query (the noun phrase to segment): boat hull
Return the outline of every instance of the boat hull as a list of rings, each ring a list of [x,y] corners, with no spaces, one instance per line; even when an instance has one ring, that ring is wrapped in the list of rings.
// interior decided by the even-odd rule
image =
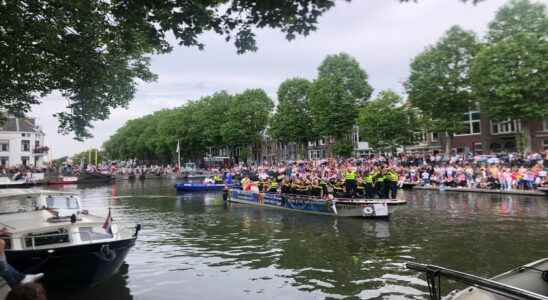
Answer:
[[[334,202],[288,195],[283,196],[278,194],[251,192],[234,189],[229,192],[228,201],[238,203],[290,210],[314,214],[328,215],[332,216],[341,217],[374,218],[388,218],[390,214],[387,204],[380,201],[363,202],[359,203],[341,202],[336,201]]]
[[[116,273],[124,261],[131,247],[135,246],[135,238],[99,243],[77,245],[58,248],[53,248],[52,254],[49,249],[31,250],[6,250],[6,256],[11,265],[22,272],[27,273],[44,273],[43,283],[48,287],[79,287],[95,285],[109,278]]]
[[[179,183],[174,186],[178,190],[176,191],[187,192],[208,191],[221,191],[225,188],[225,184],[210,184],[188,183]]]

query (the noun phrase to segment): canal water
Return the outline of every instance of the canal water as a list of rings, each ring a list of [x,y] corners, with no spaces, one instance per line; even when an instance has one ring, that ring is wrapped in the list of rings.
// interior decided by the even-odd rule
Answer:
[[[108,281],[89,289],[65,292],[49,291],[49,299],[99,299],[103,300],[144,299],[342,299],[423,299],[427,297],[426,281],[418,273],[404,268],[405,260],[437,264],[484,276],[492,276],[519,265],[548,256],[546,241],[548,229],[548,199],[540,197],[508,196],[446,192],[410,191],[398,195],[408,200],[408,205],[398,209],[389,221],[379,220],[344,219],[238,205],[224,207],[220,193],[175,194],[172,181],[155,180],[143,182],[121,182],[111,186],[83,187],[67,187],[63,189],[80,192],[83,206],[95,214],[106,215],[109,205],[116,222],[140,222],[143,227],[138,240],[118,274]],[[2,209],[11,209],[23,204],[12,200],[2,202]],[[444,281],[444,291],[460,287],[459,283]]]

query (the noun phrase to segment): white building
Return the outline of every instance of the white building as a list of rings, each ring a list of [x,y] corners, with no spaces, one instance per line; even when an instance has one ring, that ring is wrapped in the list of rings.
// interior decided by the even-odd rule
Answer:
[[[37,125],[35,118],[18,118],[9,116],[5,122],[0,125],[0,167],[14,167],[19,166],[40,167],[44,165],[46,155],[49,149],[44,143],[44,133],[41,128]]]

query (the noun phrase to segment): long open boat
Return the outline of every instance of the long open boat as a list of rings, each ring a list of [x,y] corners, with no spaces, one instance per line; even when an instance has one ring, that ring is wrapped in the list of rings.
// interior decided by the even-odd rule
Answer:
[[[225,184],[205,183],[176,183],[175,187],[177,191],[186,192],[208,191],[221,191],[225,188]]]
[[[268,193],[249,191],[245,191],[238,189],[233,189],[227,192],[227,201],[237,203],[298,211],[308,213],[334,216],[339,217],[379,218],[388,218],[391,213],[388,203],[393,201],[393,204],[404,204],[405,200],[367,199],[350,199],[342,198],[330,200],[326,200],[316,197],[286,194]]]
[[[548,299],[548,258],[544,258],[528,264],[518,267],[489,279],[433,265],[428,265],[412,262],[406,264],[407,268],[419,271],[426,273],[426,277],[428,282],[430,299],[435,300],[442,299],[440,294],[441,288],[440,276],[462,282],[471,286],[460,291],[453,291],[443,299],[448,300],[471,300],[480,299],[484,300],[507,299]]]

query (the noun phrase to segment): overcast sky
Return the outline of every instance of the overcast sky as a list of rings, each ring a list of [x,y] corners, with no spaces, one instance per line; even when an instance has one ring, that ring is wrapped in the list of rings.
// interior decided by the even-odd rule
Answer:
[[[56,158],[99,146],[129,119],[139,117],[164,108],[172,108],[182,105],[189,99],[196,99],[223,89],[235,94],[249,88],[263,88],[273,99],[280,82],[292,77],[301,77],[312,79],[316,76],[317,68],[326,55],[345,52],[355,57],[368,74],[370,83],[376,92],[387,88],[403,92],[402,82],[408,77],[410,61],[428,45],[436,42],[448,28],[456,24],[483,35],[498,8],[505,4],[506,0],[487,0],[476,5],[464,4],[457,0],[421,0],[417,3],[400,4],[397,0],[353,0],[350,4],[342,0],[319,20],[319,30],[306,37],[300,37],[291,42],[286,41],[282,33],[271,30],[257,31],[259,51],[237,56],[234,46],[216,35],[208,34],[201,36],[207,47],[202,52],[196,49],[176,47],[171,54],[152,57],[152,71],[159,76],[157,82],[140,84],[135,99],[127,109],[116,109],[109,120],[95,123],[94,138],[81,142],[73,140],[71,136],[57,135],[57,120],[51,115],[64,109],[66,102],[61,97],[51,96],[43,100],[43,104],[34,108],[32,113],[46,132],[46,142],[52,149],[52,156]]]

